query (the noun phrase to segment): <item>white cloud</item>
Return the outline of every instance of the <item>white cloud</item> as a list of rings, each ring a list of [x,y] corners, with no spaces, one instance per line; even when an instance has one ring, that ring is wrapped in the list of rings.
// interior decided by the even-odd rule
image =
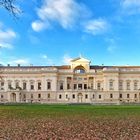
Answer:
[[[98,19],[93,19],[93,14],[84,4],[79,2],[79,3],[75,0],[44,0],[44,2],[41,8],[37,9],[38,20],[33,21],[31,24],[33,30],[37,32],[42,31],[40,30],[48,29],[54,25],[59,24],[62,28],[67,29],[71,29],[76,26],[77,27],[84,32],[94,35],[101,34],[105,32],[108,28],[108,22],[105,20],[100,18]]]
[[[122,8],[124,13],[128,15],[132,15],[140,13],[140,0],[122,0],[121,3]]]
[[[61,63],[68,64],[69,64],[72,59],[69,55],[65,54],[63,57],[63,62]]]
[[[121,3],[124,8],[133,7],[131,6],[138,7],[136,6],[140,7],[140,0],[123,0],[122,3]]]
[[[37,23],[36,22],[35,20],[32,24],[32,26],[33,30],[38,31],[41,29],[42,29],[42,24],[43,26],[47,24],[47,27],[50,27],[48,26],[50,23],[50,26],[52,22],[55,22],[61,25],[65,29],[73,27],[74,24],[78,21],[80,21],[80,18],[84,18],[89,16],[90,14],[90,12],[89,12],[84,4],[80,4],[78,3],[74,0],[44,0],[44,2],[41,8],[37,10],[37,12],[39,19]]]
[[[94,20],[90,20],[85,23],[85,32],[89,33],[93,35],[101,34],[107,31],[107,30],[109,26],[108,22],[106,20],[100,19],[96,19]]]
[[[8,42],[9,43],[5,43],[4,41],[4,43],[0,41],[1,43],[0,44],[0,48],[6,48],[10,49],[13,48],[13,45]]]
[[[15,60],[9,61],[8,64],[15,65],[19,64],[24,65],[29,65],[30,63],[28,59],[17,59]]]
[[[38,32],[49,27],[49,24],[41,21],[34,21],[34,23],[33,21],[31,25],[33,30],[37,32]]]
[[[0,21],[0,48],[12,48],[13,47],[12,42],[17,36],[15,32],[11,29],[6,29],[4,28],[2,23]]]

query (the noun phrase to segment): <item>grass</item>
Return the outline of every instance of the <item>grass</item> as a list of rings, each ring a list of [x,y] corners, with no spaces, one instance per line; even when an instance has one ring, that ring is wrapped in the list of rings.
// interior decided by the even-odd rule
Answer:
[[[113,117],[120,118],[128,116],[130,117],[133,116],[140,116],[140,106],[101,106],[83,105],[30,105],[27,104],[23,105],[4,105],[0,106],[0,114],[1,114],[0,118],[2,117],[2,113],[5,116],[10,117],[11,115],[14,117],[23,117],[27,118],[34,117],[51,117],[49,116],[53,117],[51,118],[59,116],[60,117],[70,117],[74,115],[79,115],[77,116],[83,115],[86,117],[93,118],[93,119],[97,117]]]
[[[134,106],[130,105],[124,106],[103,106],[81,105],[40,105],[32,104],[34,105],[23,104],[18,105],[0,105],[0,135],[4,139],[18,139],[19,137],[27,139],[67,139],[97,139],[95,138],[102,139],[113,139],[114,137],[117,139],[137,139],[140,135],[140,106]]]

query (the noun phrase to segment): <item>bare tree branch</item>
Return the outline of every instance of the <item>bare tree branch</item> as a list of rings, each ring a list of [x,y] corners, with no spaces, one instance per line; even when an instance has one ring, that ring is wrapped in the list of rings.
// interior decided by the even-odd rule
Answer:
[[[15,4],[15,0],[0,0],[0,7],[4,8],[9,12],[16,18],[18,17],[18,16],[21,12],[21,11]]]

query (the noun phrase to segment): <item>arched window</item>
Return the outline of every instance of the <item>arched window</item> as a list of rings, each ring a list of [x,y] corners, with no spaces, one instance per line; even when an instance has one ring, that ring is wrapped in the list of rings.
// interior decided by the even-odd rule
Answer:
[[[85,73],[85,68],[83,66],[79,66],[74,69],[74,73],[79,73],[81,74]]]

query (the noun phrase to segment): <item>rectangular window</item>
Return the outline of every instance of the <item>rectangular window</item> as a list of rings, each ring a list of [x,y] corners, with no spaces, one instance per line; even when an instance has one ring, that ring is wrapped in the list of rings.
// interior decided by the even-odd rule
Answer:
[[[51,88],[51,82],[47,82],[47,89],[50,90]]]
[[[122,94],[119,94],[119,98],[122,98]]]
[[[16,82],[16,88],[19,88],[19,82]]]
[[[4,82],[1,82],[1,86],[4,86]]]
[[[60,90],[63,90],[63,83],[60,83]]]
[[[70,84],[68,82],[67,87],[67,89],[70,89]]]
[[[82,89],[82,84],[78,84],[78,89],[82,90],[80,89]]]
[[[48,93],[48,98],[50,98],[50,93]]]
[[[63,98],[62,97],[61,93],[59,96],[59,99]]]
[[[1,98],[3,98],[3,95],[1,95]]]
[[[30,86],[31,91],[32,90],[34,90],[34,85],[32,83]]]
[[[101,95],[99,95],[99,99],[101,99]]]
[[[68,95],[66,93],[66,99],[68,99]]]
[[[86,94],[85,97],[85,99],[88,99],[88,94]]]
[[[74,84],[74,89],[77,89],[77,84]]]
[[[126,85],[127,86],[126,89],[129,90],[130,90],[130,82],[127,82]]]
[[[138,82],[135,81],[134,84],[134,90],[137,90],[138,88]]]
[[[26,90],[27,86],[26,82],[23,82],[23,90]]]
[[[101,90],[101,83],[97,83],[97,90]]]
[[[71,80],[72,78],[71,77],[67,77],[67,80]]]
[[[0,86],[1,90],[4,90],[4,82],[1,82],[1,88]]]
[[[93,77],[89,77],[89,80],[93,80]]]
[[[41,90],[41,82],[38,82],[38,90]]]
[[[119,90],[123,90],[123,82],[121,80],[119,83]]]
[[[135,93],[134,98],[137,98],[137,94],[136,95]]]
[[[41,98],[41,94],[38,94],[38,98]]]
[[[131,95],[127,94],[127,98],[129,98],[129,96]]]
[[[93,83],[91,83],[91,89],[93,89]]]
[[[75,94],[72,95],[73,99],[75,99]]]
[[[11,89],[12,87],[11,82],[8,82],[8,89]]]
[[[111,90],[115,89],[113,87],[113,81],[111,81],[113,80],[109,81],[109,89]]]
[[[110,94],[110,98],[113,98],[113,94]]]
[[[84,89],[87,89],[87,84],[84,84]]]

